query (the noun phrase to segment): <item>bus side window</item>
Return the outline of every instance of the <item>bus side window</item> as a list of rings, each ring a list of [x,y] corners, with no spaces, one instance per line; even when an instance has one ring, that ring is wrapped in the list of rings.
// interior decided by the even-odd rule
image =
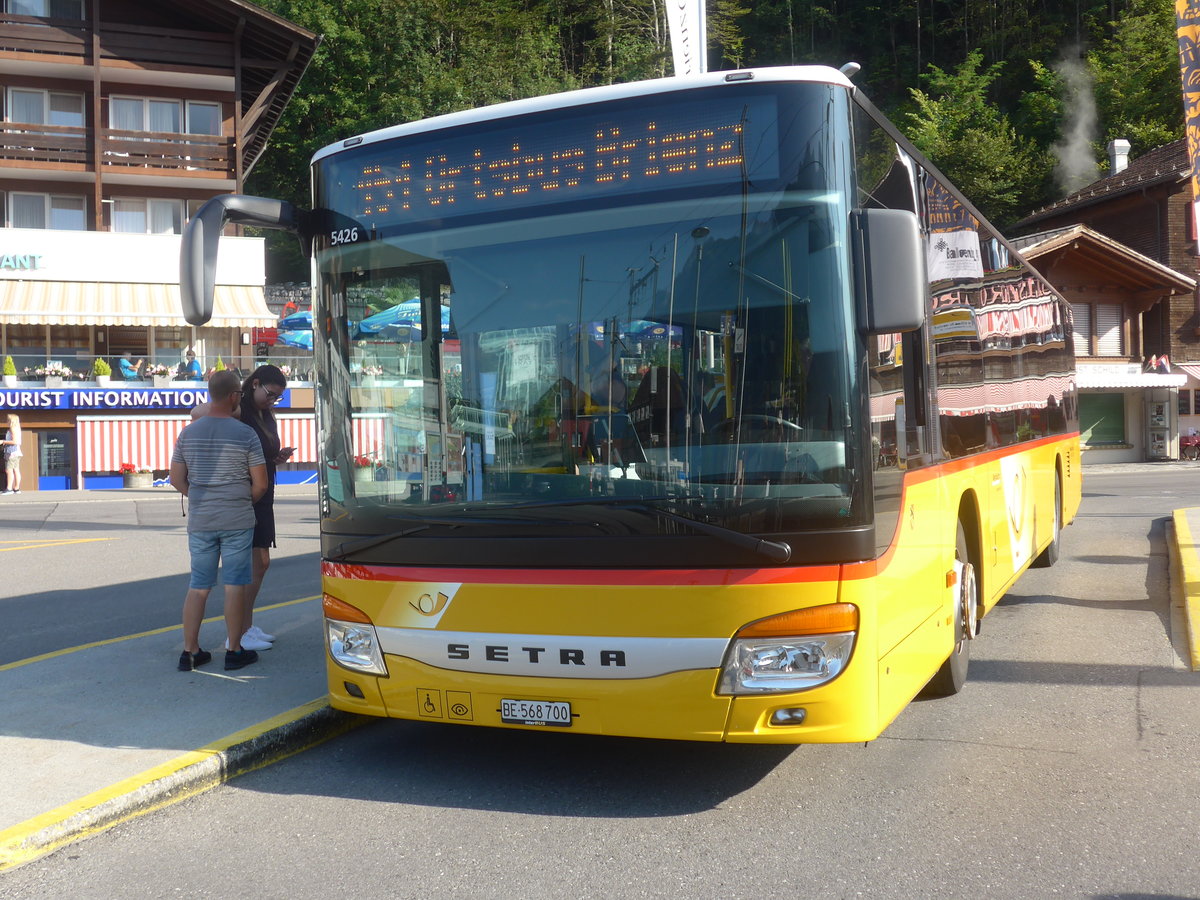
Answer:
[[[912,468],[926,463],[931,460],[928,439],[928,409],[926,372],[927,360],[925,334],[927,329],[923,327],[916,331],[902,334],[903,370],[903,390],[906,410],[903,435],[898,435],[897,453],[906,460],[906,468]]]

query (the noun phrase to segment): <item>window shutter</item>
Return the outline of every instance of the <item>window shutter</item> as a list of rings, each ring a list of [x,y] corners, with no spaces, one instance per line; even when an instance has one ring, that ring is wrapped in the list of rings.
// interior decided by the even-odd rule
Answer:
[[[1123,356],[1122,337],[1122,304],[1096,304],[1095,309],[1096,314],[1097,354],[1101,356]]]
[[[1091,356],[1091,306],[1086,304],[1071,304],[1073,324],[1072,328],[1075,346],[1074,351],[1076,356]]]

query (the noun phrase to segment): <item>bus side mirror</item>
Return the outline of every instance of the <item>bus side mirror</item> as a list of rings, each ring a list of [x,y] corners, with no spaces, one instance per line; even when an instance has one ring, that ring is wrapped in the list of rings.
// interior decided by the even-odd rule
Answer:
[[[289,202],[244,195],[228,194],[212,198],[201,207],[185,228],[182,238],[180,265],[180,293],[184,317],[191,325],[205,325],[212,317],[218,240],[227,222],[300,232],[299,213]]]
[[[886,209],[855,209],[849,215],[860,331],[864,336],[914,331],[924,325],[928,287],[924,246],[917,217],[911,211]]]

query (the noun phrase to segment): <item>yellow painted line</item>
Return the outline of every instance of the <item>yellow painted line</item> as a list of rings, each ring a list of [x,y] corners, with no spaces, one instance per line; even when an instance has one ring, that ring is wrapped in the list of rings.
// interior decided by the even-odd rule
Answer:
[[[1187,522],[1187,509],[1173,511],[1173,520],[1179,552],[1180,580],[1183,608],[1185,615],[1190,654],[1190,666],[1193,671],[1200,670],[1200,601],[1200,550],[1197,546]]]
[[[7,671],[72,653],[145,637],[163,634],[182,629],[180,624],[129,635],[79,645],[0,665],[0,672]],[[312,596],[255,608],[256,613],[320,599],[320,595]],[[223,615],[207,617],[201,624],[223,621]]]
[[[34,549],[84,543],[116,540],[116,538],[92,538],[88,539],[50,539],[15,541],[0,541],[0,544],[14,544],[18,546],[0,546],[0,552],[28,549]]]
[[[185,783],[172,785],[148,798],[146,802],[132,809],[93,813],[106,804],[112,804],[151,787],[156,782],[178,775],[191,767],[202,764],[234,747],[309,715],[328,705],[327,697],[323,697],[249,727],[105,788],[0,832],[0,871],[20,865],[52,852],[69,843],[101,833],[116,825],[191,797],[229,780],[225,765],[212,765]],[[253,771],[306,749],[318,741],[299,741],[285,753],[265,756],[253,766],[238,770],[237,774]],[[69,824],[73,818],[82,819],[74,829]],[[343,730],[353,727],[359,722],[349,722]],[[332,732],[318,738],[322,740],[339,732]]]

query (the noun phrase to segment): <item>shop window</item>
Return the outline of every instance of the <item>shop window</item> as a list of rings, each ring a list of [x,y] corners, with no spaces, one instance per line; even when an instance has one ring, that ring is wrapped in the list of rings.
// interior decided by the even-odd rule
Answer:
[[[12,356],[19,373],[25,368],[42,364],[47,358],[47,346],[46,325],[12,324],[6,326],[7,354]]]
[[[190,345],[190,328],[168,327],[158,326],[155,330],[155,337],[154,362],[173,366],[183,361],[186,352]]]
[[[1178,404],[1178,414],[1181,416],[1192,415],[1193,392],[1191,390],[1183,389],[1179,391]]]
[[[146,357],[148,346],[148,331],[147,327],[124,326],[108,328],[107,333],[108,352],[115,358],[129,350],[135,359]]]
[[[1081,434],[1085,445],[1126,444],[1125,414],[1124,395],[1120,393],[1082,393],[1079,397],[1079,415]]]
[[[70,368],[82,370],[86,367],[73,361],[87,359],[90,368],[90,327],[81,326],[50,326],[50,358],[62,360]]]

